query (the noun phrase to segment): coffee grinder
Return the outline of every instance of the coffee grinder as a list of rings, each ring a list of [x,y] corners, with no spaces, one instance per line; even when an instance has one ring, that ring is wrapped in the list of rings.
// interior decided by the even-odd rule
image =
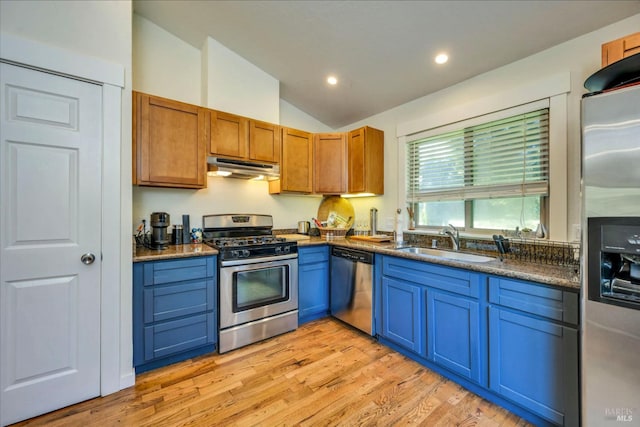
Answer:
[[[170,215],[165,212],[153,212],[150,217],[150,224],[152,228],[151,241],[151,246],[155,249],[165,249],[169,243],[169,241],[167,229],[170,223]]]

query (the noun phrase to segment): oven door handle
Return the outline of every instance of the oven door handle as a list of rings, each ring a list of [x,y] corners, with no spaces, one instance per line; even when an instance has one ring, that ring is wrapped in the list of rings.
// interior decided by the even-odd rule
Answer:
[[[227,267],[241,265],[249,265],[253,264],[270,262],[283,260],[294,259],[298,257],[297,253],[295,254],[280,255],[258,258],[245,258],[233,260],[225,260],[220,263],[221,267]]]

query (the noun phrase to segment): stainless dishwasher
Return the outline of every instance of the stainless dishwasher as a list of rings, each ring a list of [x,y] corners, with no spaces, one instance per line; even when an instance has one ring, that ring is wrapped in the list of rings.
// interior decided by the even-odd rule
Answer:
[[[334,246],[331,251],[330,270],[330,306],[332,315],[348,324],[365,332],[373,336],[373,316],[372,312],[373,286],[373,276],[374,254],[367,252]]]

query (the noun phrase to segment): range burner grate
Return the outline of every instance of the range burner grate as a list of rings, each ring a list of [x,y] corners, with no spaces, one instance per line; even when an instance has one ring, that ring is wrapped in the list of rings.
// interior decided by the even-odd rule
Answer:
[[[286,242],[285,238],[270,235],[268,236],[254,236],[230,238],[216,238],[208,239],[208,243],[210,243],[214,246],[219,248],[226,247],[242,247],[263,245]]]

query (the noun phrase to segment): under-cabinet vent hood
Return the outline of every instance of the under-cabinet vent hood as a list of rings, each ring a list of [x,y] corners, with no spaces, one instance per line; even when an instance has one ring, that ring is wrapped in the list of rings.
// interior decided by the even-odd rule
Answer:
[[[207,157],[208,174],[215,176],[222,176],[231,178],[263,180],[274,180],[279,179],[279,165],[241,160],[230,159],[215,157]]]

